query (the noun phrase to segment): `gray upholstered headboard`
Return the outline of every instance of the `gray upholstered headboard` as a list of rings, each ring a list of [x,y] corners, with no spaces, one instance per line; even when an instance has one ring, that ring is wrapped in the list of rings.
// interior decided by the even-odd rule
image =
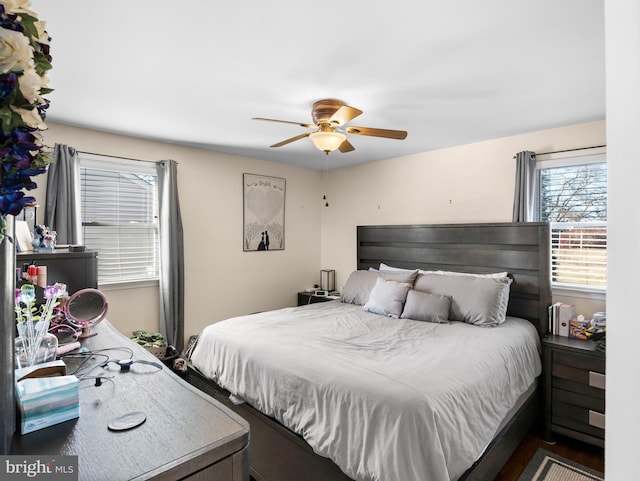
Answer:
[[[548,307],[551,303],[550,268],[550,229],[548,223],[478,223],[468,224],[357,226],[357,269],[377,268],[381,262],[398,267],[479,273],[508,272],[512,280],[507,314],[527,319],[535,325],[542,336],[548,331]]]

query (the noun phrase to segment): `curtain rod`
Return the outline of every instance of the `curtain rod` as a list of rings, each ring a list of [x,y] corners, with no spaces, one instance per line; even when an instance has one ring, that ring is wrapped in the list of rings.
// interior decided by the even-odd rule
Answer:
[[[85,151],[83,151],[76,149],[76,152],[86,154],[106,157],[110,157],[128,160],[143,162],[153,163],[155,164],[159,162],[165,162],[171,159],[163,159],[155,161],[151,160],[138,159],[134,158],[120,156],[101,153],[97,153]],[[46,145],[43,147],[53,150],[55,149],[45,144]]]
[[[80,153],[99,156],[105,157],[109,157],[128,160],[138,161],[140,162],[157,163],[158,161],[139,159],[115,155],[100,153],[89,152],[85,151],[77,150],[78,153]]]
[[[588,147],[584,147],[578,148],[547,152],[535,153],[535,155],[544,155],[560,153],[576,151],[585,150],[589,149],[606,147],[606,144],[602,145],[600,145]],[[517,158],[513,155],[513,159]]]

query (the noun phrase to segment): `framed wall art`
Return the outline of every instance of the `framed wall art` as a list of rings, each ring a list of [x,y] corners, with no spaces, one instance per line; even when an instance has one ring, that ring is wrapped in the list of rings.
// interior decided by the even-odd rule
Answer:
[[[243,251],[258,251],[283,250],[285,243],[285,205],[286,179],[246,173],[243,176],[243,199],[244,203],[243,218]]]

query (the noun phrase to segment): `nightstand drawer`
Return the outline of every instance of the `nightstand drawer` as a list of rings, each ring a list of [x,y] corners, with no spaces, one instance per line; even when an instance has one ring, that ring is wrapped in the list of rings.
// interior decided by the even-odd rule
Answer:
[[[604,391],[593,393],[585,390],[573,389],[565,384],[560,384],[555,383],[552,392],[553,403],[560,402],[600,412],[604,412],[605,408],[605,402]]]
[[[561,366],[568,368],[581,370],[584,371],[591,371],[602,374],[605,374],[605,363],[603,358],[596,358],[592,356],[569,352],[559,351],[555,351],[553,354],[553,361],[554,367]]]
[[[552,414],[552,423],[556,426],[564,427],[571,430],[589,435],[597,438],[604,439],[605,433],[604,429],[598,426],[604,426],[604,414],[599,412],[579,407],[575,405],[561,402],[554,402]]]

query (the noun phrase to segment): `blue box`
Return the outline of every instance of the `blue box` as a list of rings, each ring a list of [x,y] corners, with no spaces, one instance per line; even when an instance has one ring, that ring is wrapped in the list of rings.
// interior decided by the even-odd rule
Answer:
[[[16,400],[19,412],[21,433],[25,434],[69,420],[79,418],[79,380],[74,375],[66,375],[66,366],[63,361],[53,361],[15,370]]]

